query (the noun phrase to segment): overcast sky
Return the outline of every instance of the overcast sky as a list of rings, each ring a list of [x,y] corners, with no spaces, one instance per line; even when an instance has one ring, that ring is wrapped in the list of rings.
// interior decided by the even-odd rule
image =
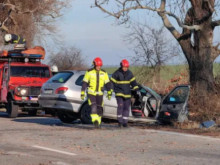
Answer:
[[[97,8],[92,8],[90,7],[94,1],[92,0],[73,0],[71,8],[67,10],[63,17],[57,21],[58,33],[61,37],[63,43],[68,46],[74,46],[82,50],[82,53],[86,60],[87,64],[91,64],[93,59],[98,56],[102,58],[105,65],[118,65],[120,61],[124,58],[129,58],[134,55],[130,45],[124,41],[123,37],[129,33],[129,29],[124,25],[117,26],[115,18],[107,16],[107,15]],[[155,17],[150,17],[146,20],[151,23],[148,24],[158,27],[162,25],[160,18],[156,14]],[[147,13],[139,13],[136,11],[132,13],[132,17],[134,20],[138,19],[139,21],[145,17]],[[220,30],[218,29],[216,32],[215,40],[219,40],[218,38]],[[170,63],[178,63],[181,61],[178,59],[174,59],[174,61],[170,61]],[[167,32],[168,37],[173,37]],[[180,58],[182,62],[185,59]]]
[[[60,27],[63,38],[63,42],[70,46],[73,45],[82,50],[83,55],[85,56],[88,64],[92,63],[93,59],[98,56],[103,59],[104,64],[111,65],[116,65],[123,57],[130,56],[134,53],[128,48],[128,45],[124,42],[122,38],[129,30],[122,26],[117,26],[114,18],[110,17],[106,17],[107,15],[103,13],[97,8],[89,8],[92,4],[92,0],[74,0],[71,9],[69,9],[67,14],[65,14],[61,21],[62,23]]]

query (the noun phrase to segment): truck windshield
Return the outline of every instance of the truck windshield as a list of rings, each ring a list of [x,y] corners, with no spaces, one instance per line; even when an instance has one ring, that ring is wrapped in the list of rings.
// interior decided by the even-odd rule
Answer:
[[[38,77],[49,78],[50,76],[50,72],[48,67],[42,67],[26,66],[11,66],[11,76],[14,77]]]

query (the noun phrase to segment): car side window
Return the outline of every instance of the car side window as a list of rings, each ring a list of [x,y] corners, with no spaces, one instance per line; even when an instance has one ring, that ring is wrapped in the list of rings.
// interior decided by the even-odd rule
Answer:
[[[75,83],[76,85],[81,86],[82,86],[84,75],[80,75],[77,79]]]
[[[74,74],[71,72],[61,72],[59,73],[58,73],[48,80],[48,83],[64,83]]]
[[[176,87],[178,88],[174,89],[174,91],[169,94],[167,98],[166,97],[163,103],[164,104],[180,104],[185,102],[187,98],[189,90],[189,88],[187,87]]]

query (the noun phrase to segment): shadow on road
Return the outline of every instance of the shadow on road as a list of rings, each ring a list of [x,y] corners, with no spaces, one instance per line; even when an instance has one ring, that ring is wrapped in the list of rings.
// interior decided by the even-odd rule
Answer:
[[[0,111],[0,118],[7,118],[12,119],[10,118],[9,118],[7,113],[3,111]],[[17,116],[20,117],[29,117],[31,116],[24,113],[21,113]]]
[[[0,112],[0,118],[8,118],[8,114],[5,112]]]
[[[22,123],[30,123],[43,125],[48,126],[66,127],[70,127],[80,129],[85,129],[89,130],[94,129],[94,126],[90,124],[82,124],[80,120],[77,120],[69,124],[65,123],[63,123],[58,119],[54,117],[46,117],[41,115],[39,116],[29,116],[29,115],[24,113],[20,113],[18,117],[14,119],[8,118],[8,114],[6,112],[2,111],[0,111],[0,118],[7,118],[15,122]],[[114,130],[118,128],[117,125],[117,121],[108,119],[103,119],[103,121],[102,125],[101,130]]]
[[[70,127],[80,129],[87,129],[89,130],[94,129],[94,126],[90,124],[82,124],[80,120],[77,120],[69,124],[63,123],[58,119],[57,118],[45,117],[27,117],[27,115],[24,119],[24,117],[20,118],[17,118],[11,121],[17,122],[28,123],[38,124],[48,126],[66,127]],[[105,124],[107,123],[103,123],[101,129],[110,130],[114,129],[118,126],[115,124],[111,123]]]

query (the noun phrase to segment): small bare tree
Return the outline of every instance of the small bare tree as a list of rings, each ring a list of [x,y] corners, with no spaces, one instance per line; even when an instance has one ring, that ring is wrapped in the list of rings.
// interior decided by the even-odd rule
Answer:
[[[173,57],[178,55],[179,53],[178,45],[174,45],[173,41],[169,39],[167,39],[167,36],[164,30],[164,27],[157,29],[150,28],[150,27],[146,25],[142,25],[137,23],[138,24],[133,24],[131,28],[131,33],[128,34],[127,37],[130,44],[133,45],[134,53],[135,51],[136,56],[133,57],[133,61],[135,64],[144,65],[154,68],[159,67],[169,61]]]
[[[50,56],[49,57],[49,64],[52,65],[56,65],[58,67],[59,71],[66,70],[74,69],[79,70],[84,70],[86,68],[86,64],[81,52],[82,51],[74,47],[70,47],[68,48],[61,48],[61,51],[55,54],[53,54]]]
[[[132,59],[132,60],[135,65],[139,65],[143,66],[141,67],[137,70],[137,78],[140,77],[139,82],[144,83],[149,82],[147,81],[152,81],[152,79],[156,78],[156,82],[159,83],[160,81],[160,76],[161,66],[172,59],[174,57],[181,53],[180,52],[180,51],[177,44],[175,44],[172,40],[168,39],[167,34],[166,36],[165,28],[162,26],[161,28],[157,29],[150,28],[149,26],[145,24],[135,23],[131,23],[131,32],[127,35],[127,39],[132,46],[134,51],[135,55]],[[143,77],[145,77],[144,79],[143,81]]]

